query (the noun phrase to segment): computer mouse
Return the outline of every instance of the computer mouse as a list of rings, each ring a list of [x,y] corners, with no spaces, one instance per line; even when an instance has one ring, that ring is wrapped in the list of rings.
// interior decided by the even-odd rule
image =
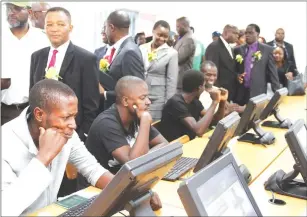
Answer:
[[[244,178],[247,184],[249,184],[251,182],[252,178],[251,174],[247,167],[243,164],[242,163],[239,167],[240,171]]]

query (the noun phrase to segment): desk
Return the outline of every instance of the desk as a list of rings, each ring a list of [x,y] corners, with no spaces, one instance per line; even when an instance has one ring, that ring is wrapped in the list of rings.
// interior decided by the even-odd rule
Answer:
[[[293,169],[294,160],[290,151],[288,147],[263,173],[259,176],[255,182],[250,185],[250,189],[264,217],[265,216],[306,216],[307,210],[307,200],[299,199],[282,195],[275,194],[275,198],[284,200],[287,204],[284,206],[280,206],[274,205],[269,203],[268,200],[272,198],[271,192],[264,190],[264,184],[268,179],[271,175],[280,169],[283,169],[286,173],[292,171]]]

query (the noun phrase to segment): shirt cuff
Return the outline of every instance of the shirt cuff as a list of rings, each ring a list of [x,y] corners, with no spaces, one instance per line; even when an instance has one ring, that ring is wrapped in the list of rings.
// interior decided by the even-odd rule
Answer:
[[[106,95],[107,91],[104,91],[104,99],[107,100],[107,93]]]
[[[96,163],[100,165],[95,169],[95,171],[93,173],[93,174],[89,179],[88,181],[90,182],[92,186],[96,186],[96,184],[99,179],[104,173],[108,171],[109,170],[107,170],[104,168],[98,163]]]

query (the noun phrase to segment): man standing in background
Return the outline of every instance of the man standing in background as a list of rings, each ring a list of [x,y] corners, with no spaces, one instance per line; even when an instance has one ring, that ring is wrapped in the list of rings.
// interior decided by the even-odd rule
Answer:
[[[6,14],[9,27],[2,26],[2,50],[1,87],[2,92],[1,105],[1,125],[17,117],[28,104],[29,88],[29,80],[30,75],[29,71],[30,67],[30,57],[33,52],[49,45],[48,40],[41,30],[31,26],[28,20],[29,16],[31,13],[30,4],[25,1],[23,2],[15,2],[5,3],[6,9]]]
[[[36,3],[32,3],[32,13],[30,18],[32,23],[32,26],[39,28],[44,30],[45,20],[46,13],[50,6],[48,3],[44,2],[34,2]]]
[[[232,25],[226,25],[221,36],[217,40],[212,42],[207,48],[205,55],[205,59],[211,61],[216,65],[218,73],[218,77],[216,82],[216,86],[221,87],[227,89],[229,94],[228,101],[233,100],[236,91],[237,77],[236,68],[233,50],[229,44],[234,43],[238,40],[238,35],[239,31],[238,28]]]
[[[195,39],[195,41],[196,47],[194,56],[193,61],[193,67],[191,67],[195,70],[200,71],[201,65],[205,60],[205,50],[204,46],[200,41]],[[190,28],[194,35],[195,30],[194,27],[190,27]]]
[[[178,54],[179,74],[178,73],[177,91],[181,93],[182,87],[182,80],[184,72],[188,70],[192,69],[193,60],[196,47],[192,32],[190,28],[190,23],[187,17],[182,17],[176,20],[176,28],[177,32],[179,35],[178,39],[175,43],[174,48],[177,50]]]
[[[285,32],[284,29],[280,28],[278,29],[277,29],[275,34],[275,38],[273,41],[266,43],[269,45],[274,47],[275,48],[278,46],[284,49],[285,53],[285,58],[286,56],[287,61],[291,62],[294,66],[296,69],[296,61],[295,61],[293,45],[289,43],[284,41],[285,36]]]

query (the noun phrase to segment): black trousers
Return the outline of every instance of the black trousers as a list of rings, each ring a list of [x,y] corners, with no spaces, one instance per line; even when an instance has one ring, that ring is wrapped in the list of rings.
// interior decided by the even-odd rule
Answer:
[[[238,104],[238,105],[242,106],[246,105],[249,101],[250,97],[250,89],[245,87],[243,86],[245,85],[241,85],[239,86],[238,87],[238,88],[236,92],[236,96],[234,98],[233,102]]]
[[[28,103],[25,103],[17,105],[7,105],[3,103],[1,103],[1,126],[6,123],[12,120],[20,115],[24,108],[26,108],[28,105]]]

